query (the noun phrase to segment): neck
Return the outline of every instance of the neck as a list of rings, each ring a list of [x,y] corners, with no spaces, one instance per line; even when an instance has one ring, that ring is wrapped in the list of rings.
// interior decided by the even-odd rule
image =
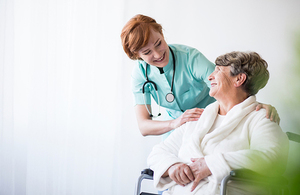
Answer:
[[[224,97],[218,98],[216,98],[220,106],[219,109],[219,114],[221,115],[225,115],[236,105],[242,102],[246,99],[248,98],[248,94],[244,92],[238,92],[236,93],[230,93],[230,95],[227,95],[227,93]]]

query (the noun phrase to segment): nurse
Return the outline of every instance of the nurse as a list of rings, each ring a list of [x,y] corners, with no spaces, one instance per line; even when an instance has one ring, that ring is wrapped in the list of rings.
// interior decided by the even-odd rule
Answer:
[[[132,75],[132,90],[134,94],[136,104],[135,109],[138,124],[141,134],[145,136],[150,135],[163,135],[163,138],[167,137],[171,132],[174,129],[189,121],[197,121],[201,115],[206,106],[215,101],[215,99],[209,96],[210,84],[208,77],[214,70],[215,65],[211,62],[200,52],[196,49],[185,45],[173,44],[168,45],[164,38],[161,25],[156,22],[153,18],[142,15],[136,15],[128,21],[122,30],[121,37],[123,49],[130,59],[137,60],[137,64],[134,69]],[[155,115],[151,111],[151,96],[159,106],[164,107],[167,113],[164,121],[151,120],[153,117],[161,115],[161,112]],[[279,118],[276,109],[270,105],[260,104],[256,109],[265,108],[267,111],[267,118],[279,123]]]

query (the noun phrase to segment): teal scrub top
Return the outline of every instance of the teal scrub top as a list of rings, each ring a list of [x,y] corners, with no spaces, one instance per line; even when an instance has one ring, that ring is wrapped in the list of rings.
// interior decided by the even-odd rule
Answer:
[[[214,97],[209,97],[210,83],[207,77],[214,71],[215,65],[211,62],[200,52],[196,49],[188,46],[173,44],[168,46],[170,46],[175,56],[175,72],[173,88],[173,93],[175,97],[174,101],[170,103],[166,101],[166,95],[171,92],[171,86],[173,74],[173,58],[170,50],[169,63],[163,68],[163,72],[156,67],[148,64],[147,76],[148,74],[148,79],[156,84],[160,101],[160,106],[164,107],[171,119],[177,119],[185,110],[197,107],[200,108],[204,108],[209,104],[215,101]],[[132,89],[135,99],[136,104],[151,104],[151,95],[158,104],[158,99],[153,85],[148,83],[145,87],[145,101],[142,91],[143,84],[146,82],[145,67],[146,69],[146,62],[138,60],[137,64],[134,68],[132,74]]]

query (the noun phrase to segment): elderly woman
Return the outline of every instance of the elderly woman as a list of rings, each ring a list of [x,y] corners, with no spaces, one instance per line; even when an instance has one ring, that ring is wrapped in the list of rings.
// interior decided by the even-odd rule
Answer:
[[[151,169],[154,170],[154,183],[157,189],[162,190],[169,189],[162,194],[217,194],[219,190],[219,185],[223,177],[229,174],[231,170],[244,168],[263,173],[267,173],[282,174],[284,170],[287,159],[288,149],[288,138],[278,125],[265,117],[266,110],[255,111],[257,103],[255,95],[259,90],[265,86],[269,78],[269,73],[267,69],[267,63],[255,52],[246,53],[242,52],[232,52],[218,57],[215,62],[216,66],[214,71],[208,78],[211,83],[211,88],[209,95],[218,100],[207,107],[198,121],[186,123],[178,128],[162,143],[154,147],[148,159],[148,163]],[[280,162],[282,166],[279,168],[275,166]],[[237,189],[232,188],[230,189],[237,192]]]

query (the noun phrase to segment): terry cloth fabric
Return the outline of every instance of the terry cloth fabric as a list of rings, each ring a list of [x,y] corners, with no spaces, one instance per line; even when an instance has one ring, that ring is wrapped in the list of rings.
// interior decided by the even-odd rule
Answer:
[[[213,103],[206,108],[198,121],[187,123],[178,128],[163,142],[154,147],[148,158],[148,165],[154,172],[154,185],[158,190],[170,189],[163,194],[209,194],[218,194],[220,183],[223,177],[229,174],[231,170],[235,169],[246,168],[257,172],[271,174],[282,174],[286,165],[288,150],[288,138],[278,125],[265,117],[266,113],[265,108],[255,112],[255,108],[257,104],[255,96],[251,96],[239,104],[234,106],[227,114],[219,127],[208,133],[213,124],[218,113],[219,107],[218,102]],[[202,180],[194,191],[190,193],[192,182],[184,187],[178,185],[168,177],[164,178],[161,177],[170,166],[179,162],[190,164],[192,158],[205,158],[206,163],[212,173],[212,175]],[[277,164],[280,159],[283,166],[274,168]]]

